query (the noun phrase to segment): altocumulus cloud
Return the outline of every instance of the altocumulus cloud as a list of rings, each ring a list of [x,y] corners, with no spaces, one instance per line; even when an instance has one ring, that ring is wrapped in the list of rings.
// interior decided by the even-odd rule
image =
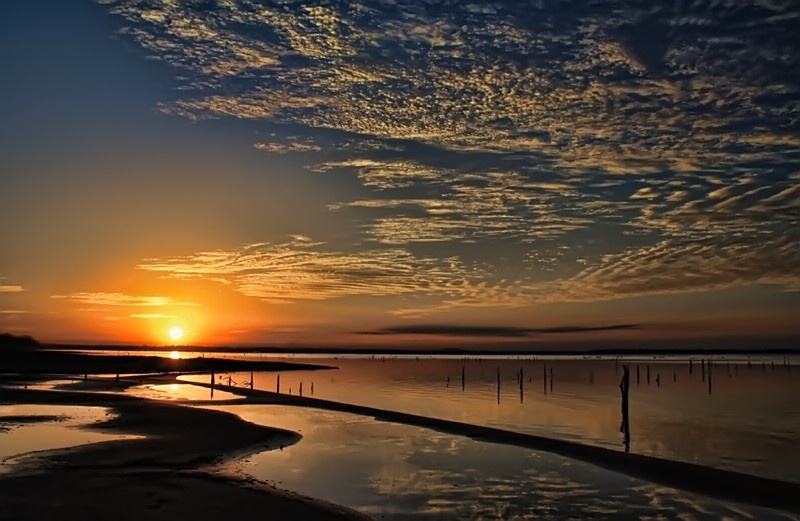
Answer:
[[[795,132],[800,110],[800,82],[789,71],[800,70],[796,22],[800,15],[798,2],[652,2],[641,8],[624,1],[571,3],[568,9],[543,2],[448,2],[442,10],[411,0],[320,5],[266,1],[207,3],[102,0],[124,24],[123,32],[154,56],[183,71],[182,99],[161,105],[162,112],[192,119],[236,118],[299,128],[297,137],[254,144],[266,153],[308,154],[323,175],[355,175],[364,191],[329,208],[353,216],[360,234],[352,251],[328,251],[309,243],[267,244],[143,262],[140,268],[174,277],[205,277],[234,285],[241,293],[266,300],[321,299],[347,295],[432,294],[443,300],[428,311],[464,306],[507,305],[566,300],[600,300],[638,295],[707,290],[741,284],[772,284],[798,288],[800,136]],[[495,270],[468,262],[466,255],[413,254],[408,250],[419,243],[483,247],[488,243],[512,245],[520,268],[513,280],[496,278]],[[578,245],[597,235],[607,239],[605,246],[588,253],[561,247]],[[552,269],[569,261],[574,265],[569,275]],[[426,313],[423,307],[396,312]]]

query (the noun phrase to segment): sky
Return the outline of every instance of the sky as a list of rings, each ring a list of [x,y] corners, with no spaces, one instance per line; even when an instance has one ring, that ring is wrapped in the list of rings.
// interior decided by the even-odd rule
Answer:
[[[0,330],[63,343],[330,346],[686,347],[783,347],[800,345],[800,46],[800,6],[793,0],[692,1],[425,1],[41,0],[5,2],[0,22]]]

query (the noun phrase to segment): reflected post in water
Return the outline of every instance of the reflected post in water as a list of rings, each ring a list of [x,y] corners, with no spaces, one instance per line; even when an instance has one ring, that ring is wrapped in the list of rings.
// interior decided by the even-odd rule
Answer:
[[[543,363],[543,385],[544,393],[546,396],[547,392],[547,365]]]

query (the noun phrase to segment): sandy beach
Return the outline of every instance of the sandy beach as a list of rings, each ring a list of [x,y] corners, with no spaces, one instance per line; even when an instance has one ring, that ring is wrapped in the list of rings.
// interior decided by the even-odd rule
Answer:
[[[144,436],[140,438],[103,442],[66,449],[32,454],[21,459],[13,472],[0,478],[0,520],[78,519],[167,520],[225,516],[240,519],[264,519],[366,520],[370,518],[350,509],[268,486],[255,480],[224,475],[212,469],[216,463],[252,452],[280,448],[298,441],[301,436],[292,432],[255,425],[230,414],[109,393],[48,391],[0,388],[0,403],[106,406],[118,414],[114,418],[88,428]]]

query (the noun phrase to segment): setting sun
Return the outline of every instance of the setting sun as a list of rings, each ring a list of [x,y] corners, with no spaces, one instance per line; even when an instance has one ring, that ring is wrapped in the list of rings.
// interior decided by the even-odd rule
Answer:
[[[173,340],[178,340],[182,338],[184,333],[183,332],[182,328],[175,326],[177,327],[172,327],[169,331],[169,337]]]

